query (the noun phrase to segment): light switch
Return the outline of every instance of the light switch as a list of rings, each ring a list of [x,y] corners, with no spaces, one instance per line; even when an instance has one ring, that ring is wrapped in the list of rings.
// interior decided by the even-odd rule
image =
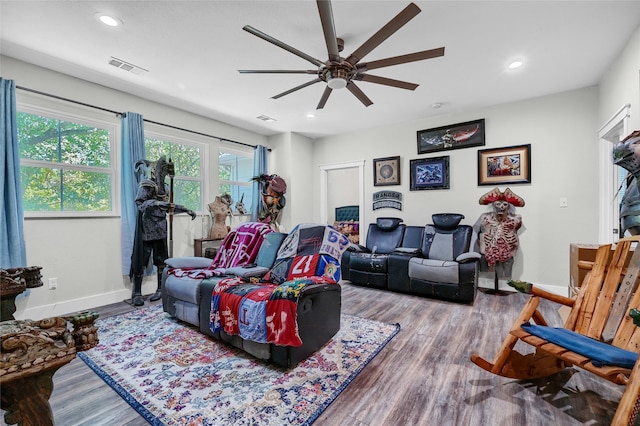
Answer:
[[[560,198],[560,206],[561,208],[565,208],[568,207],[568,199],[564,197]]]

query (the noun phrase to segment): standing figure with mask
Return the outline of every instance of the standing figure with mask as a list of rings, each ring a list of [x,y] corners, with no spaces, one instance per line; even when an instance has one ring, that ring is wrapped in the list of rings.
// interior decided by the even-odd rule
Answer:
[[[503,192],[496,188],[481,197],[479,201],[480,205],[491,205],[493,211],[481,215],[475,223],[474,228],[478,234],[479,251],[483,256],[481,263],[482,269],[495,266],[496,278],[511,278],[513,260],[519,244],[518,231],[522,225],[522,219],[520,215],[515,213],[515,207],[521,207],[525,206],[525,201],[514,193],[508,188]]]
[[[151,170],[151,177],[140,180],[135,202],[138,209],[138,215],[131,262],[130,277],[133,281],[132,302],[133,306],[142,306],[144,302],[141,291],[144,272],[153,254],[153,263],[157,268],[157,290],[150,298],[151,302],[161,299],[161,279],[165,261],[169,257],[167,241],[167,214],[186,213],[195,219],[195,213],[183,206],[171,203],[170,190],[165,183],[166,175],[175,175],[173,163],[163,155],[155,163],[140,159],[136,164],[136,171]]]

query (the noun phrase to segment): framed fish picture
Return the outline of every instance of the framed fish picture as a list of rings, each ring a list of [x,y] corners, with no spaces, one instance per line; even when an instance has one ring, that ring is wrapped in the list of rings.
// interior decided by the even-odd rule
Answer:
[[[458,149],[485,145],[485,119],[478,119],[480,120],[471,121],[419,131],[417,133],[417,142],[418,154],[430,153],[440,151]]]

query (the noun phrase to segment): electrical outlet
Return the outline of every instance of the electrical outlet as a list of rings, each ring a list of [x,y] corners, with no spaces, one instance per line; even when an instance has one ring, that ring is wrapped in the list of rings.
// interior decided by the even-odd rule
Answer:
[[[50,290],[57,289],[57,278],[49,278],[49,288]]]

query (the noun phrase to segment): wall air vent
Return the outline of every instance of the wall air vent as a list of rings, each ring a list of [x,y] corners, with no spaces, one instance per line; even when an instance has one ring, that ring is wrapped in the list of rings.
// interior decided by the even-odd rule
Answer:
[[[143,75],[149,72],[148,70],[117,58],[111,57],[108,63],[111,65],[126,71],[131,72],[137,75]]]
[[[269,117],[265,115],[259,115],[261,116],[257,116],[257,118],[263,121],[268,122],[273,122],[277,121],[276,119]]]

